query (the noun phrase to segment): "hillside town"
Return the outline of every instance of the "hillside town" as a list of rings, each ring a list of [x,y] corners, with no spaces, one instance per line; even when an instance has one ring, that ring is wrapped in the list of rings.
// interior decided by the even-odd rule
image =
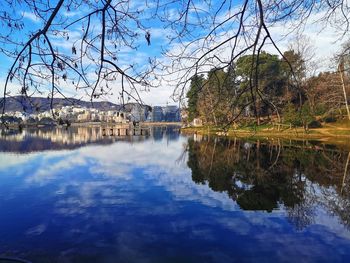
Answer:
[[[79,106],[66,106],[54,109],[36,113],[28,113],[20,111],[7,112],[1,117],[4,122],[9,123],[17,123],[32,124],[47,125],[59,123],[60,124],[85,123],[90,122],[113,123],[144,122],[181,122],[180,111],[179,107],[173,105],[161,106],[156,106],[152,107],[138,104],[131,104],[128,108],[112,109],[108,109],[104,110]]]

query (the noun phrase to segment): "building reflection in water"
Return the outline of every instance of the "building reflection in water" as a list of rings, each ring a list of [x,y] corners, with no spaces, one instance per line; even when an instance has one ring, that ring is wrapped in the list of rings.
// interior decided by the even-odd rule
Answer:
[[[5,152],[18,152],[18,153],[49,150],[72,149],[80,147],[89,144],[110,144],[119,141],[137,142],[146,140],[152,138],[155,140],[175,140],[179,138],[179,126],[150,127],[142,135],[128,135],[126,130],[116,130],[112,133],[110,130],[103,127],[95,126],[89,127],[75,126],[70,128],[58,127],[46,127],[34,129],[12,130],[0,130],[0,151]]]
[[[272,142],[260,141],[248,142],[235,139],[233,140],[196,136],[188,140],[188,166],[192,172],[192,180],[199,184],[208,184],[211,189],[218,192],[225,192],[244,210],[263,210],[269,212],[277,209],[284,208],[290,221],[295,225],[297,229],[302,229],[313,222],[316,214],[316,210],[320,207],[326,208],[330,215],[336,215],[343,224],[350,228],[350,199],[348,165],[350,155],[349,151],[339,149],[333,146],[307,142],[293,143],[276,140]]]

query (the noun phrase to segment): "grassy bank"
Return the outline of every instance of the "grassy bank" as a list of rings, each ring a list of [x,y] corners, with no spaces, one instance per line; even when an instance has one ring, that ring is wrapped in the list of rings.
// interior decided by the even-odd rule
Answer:
[[[182,128],[181,131],[186,134],[194,133],[221,136],[244,138],[262,138],[266,139],[271,138],[276,138],[291,140],[315,140],[338,144],[350,144],[350,121],[342,121],[329,124],[323,124],[321,128],[310,129],[306,132],[303,128],[297,127],[298,128],[283,127],[279,129],[275,126],[267,124],[268,125],[254,126],[244,126],[236,128],[230,126],[226,131],[221,127],[207,126]]]

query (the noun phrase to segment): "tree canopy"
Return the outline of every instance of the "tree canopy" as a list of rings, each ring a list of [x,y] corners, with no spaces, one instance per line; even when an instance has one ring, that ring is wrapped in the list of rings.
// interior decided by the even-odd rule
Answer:
[[[201,86],[194,85],[198,76],[194,77],[191,83],[191,88],[187,94],[189,100],[188,109],[193,116],[201,118],[206,125],[225,126],[233,122],[239,121],[241,117],[255,117],[258,125],[261,119],[283,122],[293,126],[302,126],[307,130],[310,123],[315,120],[317,116],[325,116],[344,113],[341,109],[346,103],[348,99],[343,96],[349,92],[348,77],[342,72],[322,72],[317,75],[307,76],[306,64],[302,55],[294,50],[288,50],[284,53],[289,59],[290,67],[285,58],[265,52],[260,53],[258,67],[252,68],[253,55],[245,55],[240,57],[232,69],[225,70],[221,69],[211,69],[206,77],[201,76]],[[342,78],[344,82],[345,92],[342,88]],[[255,102],[252,107],[251,98],[253,97]]]

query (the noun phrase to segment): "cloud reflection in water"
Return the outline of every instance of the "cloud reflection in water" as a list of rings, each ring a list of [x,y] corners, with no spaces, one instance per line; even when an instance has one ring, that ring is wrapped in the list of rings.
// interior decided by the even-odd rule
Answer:
[[[302,231],[296,231],[295,227],[289,222],[283,206],[269,213],[262,211],[243,211],[225,191],[213,191],[208,182],[200,184],[193,181],[192,172],[187,166],[188,156],[180,163],[178,159],[187,143],[186,136],[179,139],[172,141],[148,139],[138,143],[122,142],[106,145],[92,145],[68,151],[51,151],[18,155],[0,153],[1,191],[0,209],[5,212],[1,218],[0,233],[5,238],[0,241],[0,248],[6,248],[11,251],[18,251],[28,258],[38,260],[44,255],[51,262],[82,260],[86,262],[151,262],[157,261],[210,262],[229,262],[233,259],[250,261],[261,260],[294,261],[296,257],[315,261],[323,259],[327,256],[335,261],[341,261],[350,255],[350,234],[337,220],[321,210],[317,212],[314,222]],[[5,196],[13,196],[7,200]]]

